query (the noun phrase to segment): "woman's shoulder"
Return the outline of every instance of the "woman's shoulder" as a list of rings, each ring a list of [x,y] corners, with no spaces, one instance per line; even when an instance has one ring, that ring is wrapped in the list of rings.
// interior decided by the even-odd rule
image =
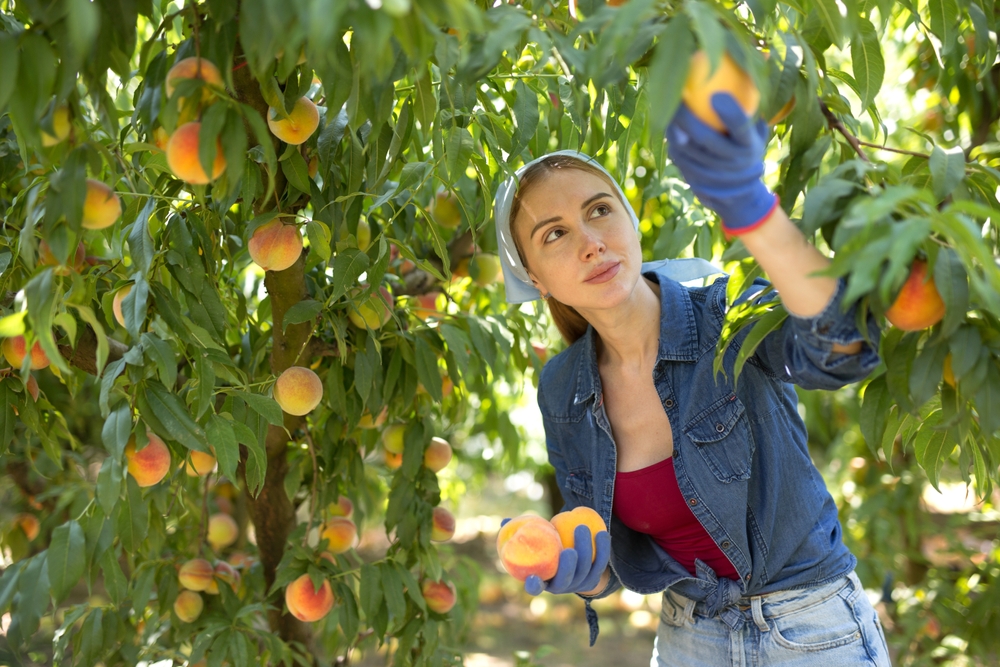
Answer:
[[[538,391],[538,401],[543,412],[563,412],[566,405],[571,404],[577,393],[578,385],[586,365],[590,360],[590,342],[588,333],[549,359],[542,369],[539,380]]]

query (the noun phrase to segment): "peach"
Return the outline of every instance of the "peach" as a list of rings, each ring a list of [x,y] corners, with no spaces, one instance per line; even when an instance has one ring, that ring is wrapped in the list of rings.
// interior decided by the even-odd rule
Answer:
[[[359,304],[350,303],[348,309],[348,317],[353,324],[359,328],[379,329],[391,319],[394,301],[392,296],[385,287],[379,287],[377,294],[372,294],[363,302]],[[363,292],[367,286],[363,285],[350,291],[349,296],[354,297]]]
[[[219,595],[219,580],[229,585],[235,593],[241,580],[239,572],[230,564],[220,560],[214,567],[214,574],[205,592],[214,595]]]
[[[49,245],[45,240],[40,240],[38,248],[38,264],[42,266],[55,266],[54,274],[62,276],[68,276],[73,271],[78,272],[83,270],[86,265],[86,249],[82,242],[78,243],[74,256],[69,265],[61,265],[53,254]]]
[[[443,397],[448,397],[452,392],[454,388],[453,382],[449,376],[444,376],[442,383],[442,393]]]
[[[402,453],[396,453],[383,449],[384,464],[391,470],[398,470],[402,465]]]
[[[317,107],[312,101],[305,97],[301,97],[296,102],[285,118],[277,118],[278,111],[272,107],[268,107],[267,122],[272,133],[280,140],[292,145],[299,145],[305,142],[317,129],[319,122],[319,112]]]
[[[40,520],[35,516],[28,513],[21,513],[15,520],[16,524],[20,527],[29,541],[33,541],[38,535],[40,531]]]
[[[237,523],[230,515],[223,513],[215,513],[209,518],[207,539],[211,546],[217,551],[225,548],[234,543],[238,537],[239,531]]]
[[[324,580],[319,588],[315,587],[308,574],[303,574],[286,587],[285,594],[285,599],[289,612],[300,621],[309,622],[320,620],[330,611],[334,603],[334,595],[329,581]]]
[[[52,124],[55,135],[50,135],[43,129],[41,132],[41,142],[44,147],[49,147],[57,145],[66,139],[69,135],[71,127],[70,122],[69,109],[64,105],[60,105],[54,109],[52,117]]]
[[[416,304],[412,310],[413,314],[418,318],[422,320],[426,320],[431,317],[439,316],[441,312],[437,306],[437,299],[441,292],[429,292],[429,293],[418,295],[413,300]]]
[[[29,373],[28,377],[25,383],[25,387],[34,402],[38,401],[40,393],[40,388],[34,376]]]
[[[449,443],[444,439],[437,437],[432,437],[430,442],[424,453],[424,465],[431,470],[436,473],[446,467],[452,458],[452,449]]]
[[[595,535],[599,532],[608,530],[605,523],[599,513],[588,507],[580,506],[571,510],[557,514],[552,518],[551,522],[559,534],[563,548],[575,548],[574,530],[579,525],[585,525],[589,527],[591,532],[591,548],[592,562],[596,555],[596,546]]]
[[[682,98],[694,114],[704,122],[718,131],[723,132],[727,129],[712,107],[711,100],[713,93],[724,92],[732,95],[748,116],[756,114],[760,100],[760,94],[749,74],[738,65],[728,54],[724,53],[714,73],[709,76],[711,66],[708,55],[703,51],[699,50],[692,56],[688,74],[682,93]]]
[[[220,71],[213,63],[204,58],[188,57],[175,63],[167,73],[165,81],[165,87],[168,98],[172,96],[178,82],[183,79],[200,79],[206,84],[222,88],[224,84]],[[211,93],[205,89],[202,93],[202,100],[206,101],[211,98]],[[183,99],[178,101],[178,106],[183,106]]]
[[[307,166],[307,170],[308,174],[311,179],[315,179],[318,174],[319,163],[318,156],[313,155],[309,161]]]
[[[366,251],[370,245],[372,236],[370,225],[365,220],[360,220],[358,223],[356,236],[358,249],[362,251]]]
[[[194,450],[190,451],[189,460],[185,462],[185,471],[187,475],[192,477],[209,475],[215,468],[217,461],[215,456],[211,453],[207,453]]]
[[[559,534],[553,525],[544,520],[527,520],[519,522],[513,531],[507,531],[510,536],[501,541],[501,536],[507,537],[503,528],[498,537],[498,550],[501,561],[508,572],[519,581],[523,581],[530,575],[535,574],[543,580],[551,579],[557,571],[559,557],[562,547]],[[503,527],[508,529],[513,520]]]
[[[178,575],[178,579],[181,586],[192,591],[203,591],[209,588],[214,576],[214,568],[210,562],[201,558],[197,558],[186,561],[180,568]]]
[[[327,509],[328,514],[332,516],[340,516],[350,518],[353,513],[353,502],[348,498],[344,496],[339,496],[336,502],[329,505]]]
[[[432,523],[432,529],[430,539],[435,542],[444,542],[450,540],[454,534],[456,526],[455,518],[452,513],[443,507],[438,506],[433,508]]]
[[[320,402],[323,396],[323,386],[317,374],[307,367],[293,366],[284,371],[278,378],[274,385],[273,396],[283,411],[291,415],[302,416],[312,411]]]
[[[446,614],[453,608],[456,602],[456,591],[454,585],[449,582],[426,579],[421,582],[421,592],[425,600],[427,606],[430,610],[440,614]]]
[[[159,149],[165,152],[170,136],[163,127],[157,127],[152,134],[153,142]]]
[[[461,224],[462,220],[458,197],[452,192],[444,189],[438,191],[435,195],[434,199],[431,203],[430,210],[431,216],[438,225],[450,229],[456,228]]]
[[[359,419],[358,427],[364,429],[369,429],[381,427],[386,422],[388,411],[388,407],[384,406],[376,417],[373,418],[370,412],[366,409]]]
[[[16,369],[20,368],[26,356],[26,339],[22,336],[14,336],[16,337],[5,338],[0,345],[0,350],[10,365]],[[50,362],[47,356],[41,347],[37,339],[31,347],[31,353],[30,368],[33,370],[39,370],[48,367]]]
[[[403,454],[406,428],[403,424],[393,424],[386,428],[382,433],[382,442],[385,450],[395,454]]]
[[[173,606],[175,613],[180,620],[186,623],[193,623],[201,614],[204,607],[204,602],[199,593],[189,590],[184,590],[179,593]]]
[[[184,124],[177,128],[167,143],[166,151],[168,165],[176,177],[190,184],[199,185],[205,185],[218,178],[226,170],[226,160],[224,156],[221,141],[216,140],[216,152],[212,168],[211,177],[206,173],[199,158],[199,151],[201,122],[193,121]]]
[[[132,291],[132,284],[124,286],[118,290],[113,298],[112,307],[115,320],[123,327],[125,326],[125,322],[122,307],[123,300]]]
[[[477,284],[484,287],[493,284],[497,279],[500,269],[499,259],[496,255],[485,253],[479,253],[469,260],[467,268],[468,274],[473,280]]]
[[[332,554],[342,554],[357,546],[358,536],[357,527],[351,519],[344,517],[332,517],[324,523],[319,539],[327,539],[327,545],[326,550]]]
[[[952,356],[950,352],[946,356],[943,363],[943,380],[954,389],[956,386],[956,380],[952,366]]]
[[[100,181],[88,178],[86,182],[86,193],[81,223],[83,229],[98,230],[106,228],[114,224],[121,214],[122,210],[120,199],[111,187]]]
[[[768,125],[772,126],[776,125],[789,116],[794,109],[796,102],[795,96],[791,96],[793,97],[775,113],[768,121]]]
[[[244,568],[242,569],[250,568],[256,562],[254,558],[243,552],[236,551],[230,555],[227,561],[229,564],[236,568]]]
[[[144,448],[136,452],[135,436],[131,437],[126,446],[125,451],[128,473],[133,476],[140,487],[148,487],[159,483],[169,472],[171,465],[171,458],[169,450],[162,439],[153,433],[147,432],[148,442]]]
[[[890,323],[905,331],[915,331],[927,328],[941,321],[945,314],[945,305],[932,277],[927,276],[927,262],[919,259],[913,262],[909,276],[893,303],[885,314]]]
[[[282,271],[294,265],[301,255],[303,248],[303,241],[297,226],[284,224],[281,220],[276,219],[262,225],[256,229],[248,243],[248,249],[251,259],[259,266],[266,271]]]
[[[497,551],[500,552],[506,543],[516,532],[520,527],[528,523],[537,522],[549,523],[543,518],[539,516],[531,514],[523,514],[509,520],[500,528],[497,538]]]

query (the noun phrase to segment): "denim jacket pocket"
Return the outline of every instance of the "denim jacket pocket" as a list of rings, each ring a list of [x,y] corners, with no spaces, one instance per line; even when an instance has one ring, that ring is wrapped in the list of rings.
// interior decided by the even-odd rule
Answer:
[[[748,479],[750,475],[753,446],[743,403],[732,393],[718,400],[690,421],[682,430],[694,442],[706,463],[718,480],[724,483]]]
[[[582,500],[591,501],[593,497],[592,479],[590,473],[577,471],[575,472],[570,472],[566,480],[566,488],[575,495]]]

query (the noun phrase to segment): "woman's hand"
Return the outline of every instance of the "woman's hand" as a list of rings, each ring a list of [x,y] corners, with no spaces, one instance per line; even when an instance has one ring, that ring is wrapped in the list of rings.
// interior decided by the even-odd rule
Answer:
[[[563,549],[560,553],[558,569],[554,577],[547,581],[543,581],[536,575],[529,575],[524,583],[525,591],[532,595],[538,595],[545,591],[556,594],[580,592],[584,593],[592,591],[598,584],[610,560],[610,534],[606,531],[597,532],[592,541],[590,528],[585,525],[578,525],[574,531],[574,542],[577,547]],[[593,557],[592,546],[596,542],[596,557]]]
[[[777,205],[777,197],[767,189],[761,180],[764,171],[763,158],[769,131],[765,121],[747,116],[733,97],[726,93],[715,93],[712,98],[712,105],[727,129],[727,133],[720,133],[700,120],[683,102],[667,128],[668,154],[700,200],[721,216],[724,230],[731,235],[738,235],[754,229],[766,220]]]

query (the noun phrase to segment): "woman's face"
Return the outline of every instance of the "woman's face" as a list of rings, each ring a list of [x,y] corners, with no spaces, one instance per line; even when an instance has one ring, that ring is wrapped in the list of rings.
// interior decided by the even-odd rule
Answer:
[[[629,215],[615,194],[614,188],[599,176],[577,169],[561,169],[548,172],[524,194],[514,227],[531,277],[543,294],[549,293],[559,301],[583,311],[616,307],[631,295],[639,278],[641,269],[641,248]]]

